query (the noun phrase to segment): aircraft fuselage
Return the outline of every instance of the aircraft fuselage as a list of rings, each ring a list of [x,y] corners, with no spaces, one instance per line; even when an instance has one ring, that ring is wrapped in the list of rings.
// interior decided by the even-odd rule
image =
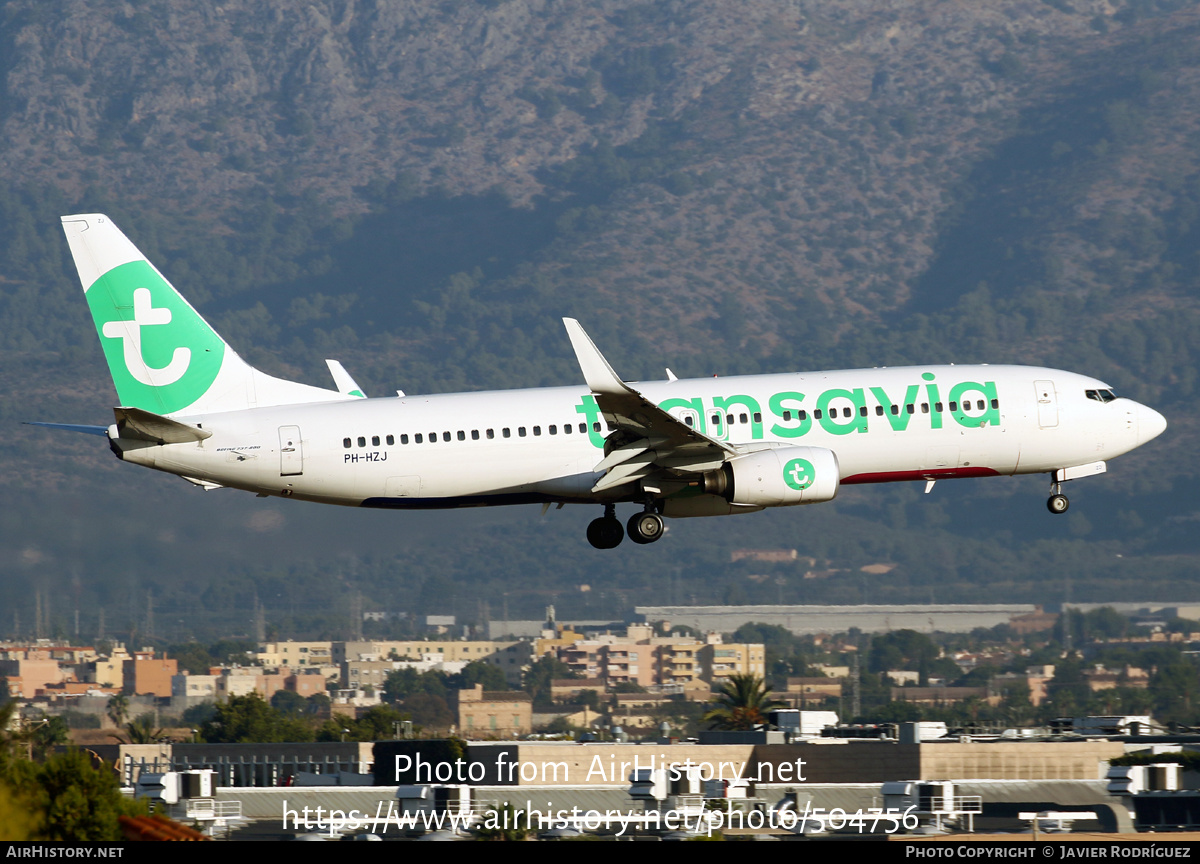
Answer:
[[[271,407],[176,418],[213,433],[203,441],[135,448],[120,454],[128,461],[215,484],[298,499],[355,506],[434,508],[520,502],[609,502],[635,498],[625,486],[592,494],[609,429],[586,387],[553,388],[348,400],[343,402]],[[636,389],[675,417],[715,439],[738,445],[823,447],[836,452],[841,484],[1040,473],[1114,458],[1162,431],[1162,415],[1129,399],[1103,401],[1085,394],[1107,390],[1099,380],[1062,370],[1014,366],[927,366],[641,382]]]

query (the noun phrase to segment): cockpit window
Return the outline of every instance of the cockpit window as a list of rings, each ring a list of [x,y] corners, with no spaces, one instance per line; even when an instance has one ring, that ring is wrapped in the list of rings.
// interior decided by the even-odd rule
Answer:
[[[1085,396],[1089,399],[1105,403],[1113,401],[1117,398],[1111,390],[1105,389],[1099,389],[1097,390],[1089,389],[1085,391]]]

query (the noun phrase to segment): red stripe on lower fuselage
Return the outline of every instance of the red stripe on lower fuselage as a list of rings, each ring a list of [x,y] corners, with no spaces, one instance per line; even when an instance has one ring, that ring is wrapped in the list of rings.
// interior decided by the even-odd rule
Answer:
[[[984,467],[960,467],[958,468],[940,468],[920,470],[897,471],[855,474],[841,480],[839,485],[847,485],[909,481],[1002,476],[995,469]]]

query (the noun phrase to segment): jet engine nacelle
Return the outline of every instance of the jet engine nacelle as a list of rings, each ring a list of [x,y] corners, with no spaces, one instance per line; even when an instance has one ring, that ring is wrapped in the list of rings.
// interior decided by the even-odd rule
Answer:
[[[727,462],[720,469],[705,474],[705,492],[721,496],[733,504],[763,506],[794,505],[830,501],[836,496],[840,479],[838,458],[830,449],[815,447],[787,447],[756,451]]]

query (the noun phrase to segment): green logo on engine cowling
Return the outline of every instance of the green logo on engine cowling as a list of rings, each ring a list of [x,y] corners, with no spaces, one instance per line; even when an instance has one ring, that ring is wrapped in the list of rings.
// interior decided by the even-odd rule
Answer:
[[[810,461],[800,458],[795,458],[788,461],[783,468],[783,479],[788,486],[797,491],[802,491],[812,485],[815,479],[815,469]]]
[[[214,382],[224,359],[225,343],[177,293],[147,261],[139,260],[117,266],[100,277],[85,293],[116,388],[120,404],[166,414],[178,411],[197,401]]]

